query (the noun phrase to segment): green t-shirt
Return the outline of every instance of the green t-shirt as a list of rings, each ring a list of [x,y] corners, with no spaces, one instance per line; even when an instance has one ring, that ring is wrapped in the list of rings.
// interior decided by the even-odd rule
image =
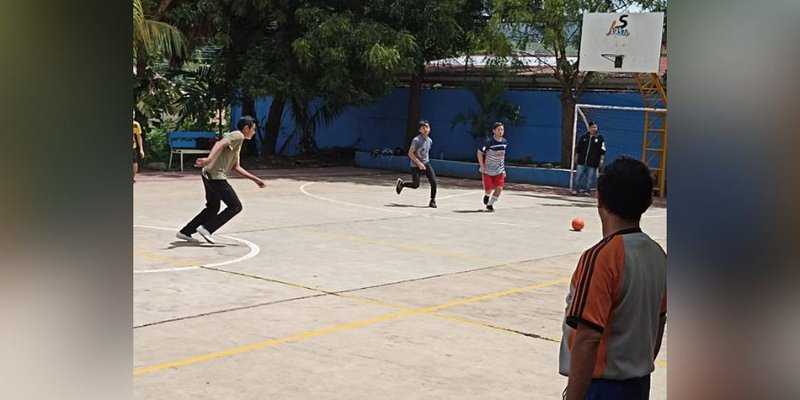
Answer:
[[[228,172],[235,166],[239,159],[239,154],[244,138],[243,134],[239,131],[233,131],[223,136],[222,141],[228,141],[227,146],[225,146],[211,163],[203,168],[203,173],[213,180],[222,179],[227,179]]]

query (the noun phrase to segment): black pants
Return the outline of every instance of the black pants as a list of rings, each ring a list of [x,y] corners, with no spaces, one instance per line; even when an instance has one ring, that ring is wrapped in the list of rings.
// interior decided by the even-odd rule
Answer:
[[[426,163],[424,172],[430,184],[431,190],[430,198],[435,200],[437,189],[437,185],[435,172],[431,166],[430,163]],[[412,167],[410,168],[412,175],[412,182],[404,182],[402,187],[406,187],[414,189],[418,188],[420,184],[420,176],[422,172],[418,167]]]
[[[179,231],[187,235],[190,235],[196,232],[197,227],[201,225],[206,228],[209,232],[213,233],[226,223],[242,210],[242,206],[237,195],[227,180],[209,180],[205,175],[201,175],[205,191],[206,203],[205,208],[184,227]],[[219,213],[221,202],[226,204],[226,209]]]

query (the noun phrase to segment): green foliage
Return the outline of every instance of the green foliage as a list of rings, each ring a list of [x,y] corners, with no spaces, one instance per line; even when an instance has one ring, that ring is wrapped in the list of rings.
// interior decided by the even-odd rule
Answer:
[[[163,22],[152,20],[147,18],[141,0],[132,0],[133,20],[132,42],[134,55],[136,59],[145,60],[151,57],[164,57],[170,60],[180,61],[188,57],[189,51],[186,38],[180,30],[173,26]]]
[[[450,132],[454,130],[457,125],[469,125],[469,134],[475,138],[486,137],[491,131],[492,125],[496,122],[518,126],[524,123],[525,118],[521,111],[520,107],[503,98],[503,94],[506,89],[506,81],[502,77],[484,80],[476,87],[469,88],[470,93],[474,96],[478,103],[479,109],[459,113],[451,122]]]

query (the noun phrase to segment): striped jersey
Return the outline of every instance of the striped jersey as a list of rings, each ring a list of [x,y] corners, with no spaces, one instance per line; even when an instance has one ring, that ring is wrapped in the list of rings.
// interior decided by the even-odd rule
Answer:
[[[494,136],[490,136],[479,150],[485,154],[485,172],[487,175],[494,176],[504,173],[505,167],[505,156],[507,144],[507,140],[502,137],[499,141],[494,138]]]
[[[559,358],[559,372],[563,375],[569,375],[569,353],[579,324],[602,333],[592,377],[605,379],[622,380],[647,376],[654,370],[654,356],[660,317],[666,314],[666,254],[660,246],[638,228],[631,228],[614,233],[583,253],[572,277],[563,327],[563,334]]]

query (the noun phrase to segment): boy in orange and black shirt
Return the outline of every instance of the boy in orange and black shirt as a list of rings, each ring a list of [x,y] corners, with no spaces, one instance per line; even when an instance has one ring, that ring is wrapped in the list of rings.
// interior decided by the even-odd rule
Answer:
[[[640,400],[649,399],[650,375],[654,368],[654,361],[659,351],[666,321],[666,255],[661,247],[639,228],[640,217],[652,203],[652,182],[649,169],[639,161],[624,156],[608,166],[598,180],[598,212],[601,219],[604,238],[596,245],[584,252],[573,275],[568,296],[559,363],[559,373],[570,376],[563,398],[574,400],[592,399]]]

